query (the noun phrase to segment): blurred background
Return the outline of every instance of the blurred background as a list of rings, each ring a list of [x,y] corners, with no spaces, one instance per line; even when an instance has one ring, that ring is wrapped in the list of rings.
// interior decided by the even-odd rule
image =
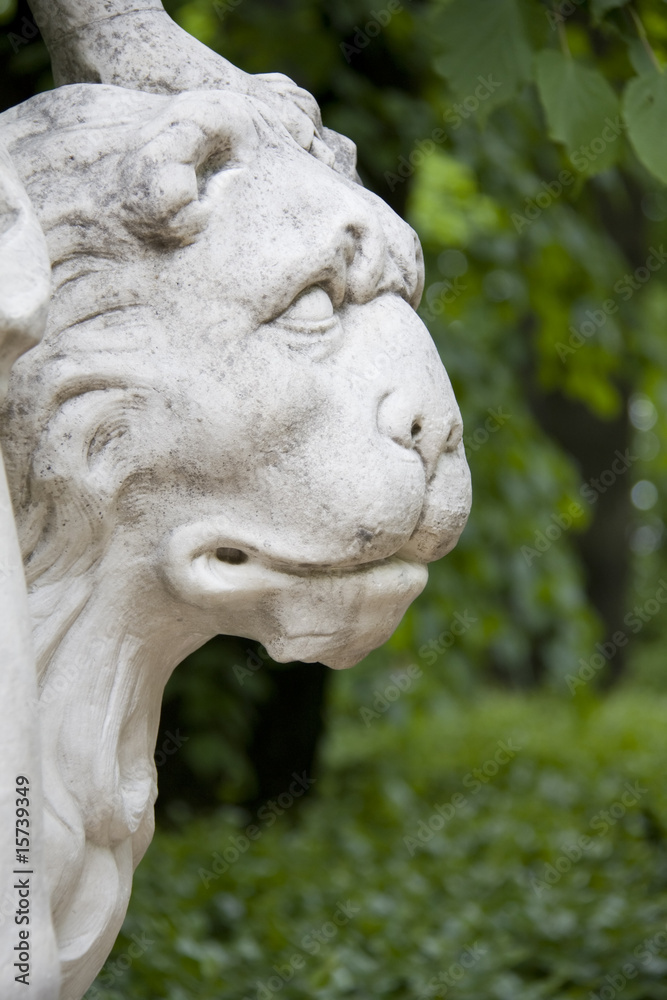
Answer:
[[[255,642],[218,637],[180,666],[167,687],[156,753],[159,783],[156,837],[139,869],[124,930],[88,1000],[231,1000],[460,997],[475,1000],[667,999],[667,796],[664,780],[667,732],[665,486],[667,478],[667,78],[667,5],[661,0],[378,0],[167,0],[167,9],[184,28],[248,72],[283,71],[317,97],[326,124],[356,141],[362,181],[412,223],[424,245],[427,279],[421,312],[443,357],[462,410],[474,492],[473,514],[455,552],[431,568],[429,585],[390,642],[351,671],[336,674],[317,664],[275,665]],[[0,0],[2,109],[52,86],[47,53],[24,1]]]

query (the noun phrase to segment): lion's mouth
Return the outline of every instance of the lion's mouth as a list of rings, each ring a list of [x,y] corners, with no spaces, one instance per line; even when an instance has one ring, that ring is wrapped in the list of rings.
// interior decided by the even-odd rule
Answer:
[[[392,635],[408,607],[424,588],[429,574],[425,564],[394,556],[361,564],[328,566],[319,564],[276,565],[261,557],[253,557],[246,552],[243,559],[226,547],[220,558],[219,549],[215,559],[225,578],[231,600],[252,608],[251,615],[243,614],[244,624],[239,626],[244,634],[261,642],[276,662],[322,662],[337,669],[353,666]]]
[[[309,662],[319,661],[338,669],[353,666],[392,635],[409,605],[423,591],[429,572],[424,564],[394,557],[355,566],[326,569],[311,567],[305,573],[301,567],[296,572],[280,573],[282,586],[266,596],[263,634],[257,636],[263,643],[272,657],[280,662],[298,660]]]
[[[335,668],[351,667],[392,636],[408,606],[421,593],[429,575],[424,561],[398,554],[363,562],[352,558],[336,563],[290,560],[247,532],[243,538],[220,521],[190,526],[170,537],[165,554],[168,582],[179,597],[205,611],[214,629],[221,633],[240,635],[260,641],[277,662],[318,661]]]
[[[338,634],[335,632],[305,632],[307,633],[286,634],[285,638],[289,641],[292,641],[321,638],[332,638]]]
[[[402,562],[420,562],[424,560],[415,560],[409,555],[403,556],[400,551],[390,556],[363,560],[358,557],[344,559],[337,561],[315,561],[291,559],[283,553],[273,552],[270,546],[262,548],[250,543],[242,548],[221,545],[215,551],[216,560],[232,566],[246,566],[252,573],[252,564],[264,566],[271,570],[288,576],[301,577],[348,575],[360,572],[364,573],[381,568],[395,560]]]

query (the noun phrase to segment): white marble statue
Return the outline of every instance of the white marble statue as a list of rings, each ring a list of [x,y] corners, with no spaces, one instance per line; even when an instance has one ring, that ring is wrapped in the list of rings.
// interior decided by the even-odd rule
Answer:
[[[219,632],[257,639],[277,661],[319,661],[336,668],[351,666],[389,637],[427,580],[427,564],[453,548],[469,514],[470,486],[456,401],[432,340],[415,312],[422,289],[422,260],[417,236],[383,202],[356,183],[352,144],[322,127],[314,100],[282,76],[248,77],[175,27],[158,3],[123,0],[40,0],[32,6],[53,58],[57,87],[0,116],[3,168],[43,231],[53,275],[44,339],[13,363],[0,431],[24,564],[39,691],[38,751],[32,750],[41,823],[46,887],[60,962],[60,994],[45,972],[40,1000],[79,1000],[103,964],[124,919],[134,869],[151,841],[156,783],[153,755],[164,684],[179,661]],[[47,294],[44,264],[31,273],[33,342],[39,339]],[[3,689],[21,718],[20,663],[29,688],[34,674],[28,643]],[[24,996],[7,955],[1,954],[2,997]],[[43,917],[36,928],[48,956],[51,929]]]

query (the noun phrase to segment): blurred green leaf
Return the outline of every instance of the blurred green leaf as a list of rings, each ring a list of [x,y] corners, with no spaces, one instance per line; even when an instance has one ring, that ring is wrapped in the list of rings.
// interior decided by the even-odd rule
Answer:
[[[594,23],[599,24],[607,13],[613,10],[626,6],[631,0],[591,0],[591,9]]]
[[[531,51],[517,0],[454,0],[445,10],[443,21],[442,42],[445,52],[434,60],[435,69],[446,78],[457,96],[473,102],[485,86],[487,96],[478,101],[480,119],[484,120],[496,106],[511,100],[519,86],[531,77]]]
[[[599,71],[582,65],[567,55],[553,50],[545,50],[536,55],[536,76],[539,93],[546,114],[550,137],[566,146],[575,169],[592,174],[608,168],[618,157],[620,148],[618,138],[620,129],[615,121],[618,117],[618,101],[612,88]]]
[[[627,125],[629,139],[640,160],[654,176],[664,183],[667,183],[667,135],[664,128],[667,112],[667,76],[654,70],[633,79],[627,84],[623,97],[623,114]]]

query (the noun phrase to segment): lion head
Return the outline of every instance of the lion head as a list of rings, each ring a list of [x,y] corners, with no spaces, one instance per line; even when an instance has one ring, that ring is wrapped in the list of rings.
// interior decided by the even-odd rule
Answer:
[[[53,271],[53,291],[46,336],[13,369],[1,430],[25,560],[43,695],[42,726],[53,907],[66,981],[72,997],[93,979],[113,942],[128,903],[132,870],[150,840],[156,779],[152,760],[162,687],[177,662],[218,632],[258,639],[276,660],[319,660],[333,667],[349,667],[389,637],[427,579],[426,564],[453,548],[469,515],[470,487],[458,407],[432,339],[415,312],[424,282],[421,253],[416,235],[378,198],[305,151],[261,99],[213,91],[163,96],[83,83],[40,95],[0,117],[0,130],[46,235]]]
[[[422,289],[422,258],[416,236],[381,200],[307,155],[258,100],[206,92],[165,98],[106,87],[74,86],[34,99],[10,115],[9,141],[47,236],[53,262],[54,294],[45,342],[19,362],[12,384],[7,440],[9,463],[29,536],[26,571],[38,587],[58,574],[103,574],[121,557],[123,577],[152,568],[150,592],[209,634],[226,632],[258,638],[278,660],[310,659],[347,667],[387,638],[426,580],[425,564],[452,549],[467,518],[470,495],[458,407],[431,338],[414,311]]]

